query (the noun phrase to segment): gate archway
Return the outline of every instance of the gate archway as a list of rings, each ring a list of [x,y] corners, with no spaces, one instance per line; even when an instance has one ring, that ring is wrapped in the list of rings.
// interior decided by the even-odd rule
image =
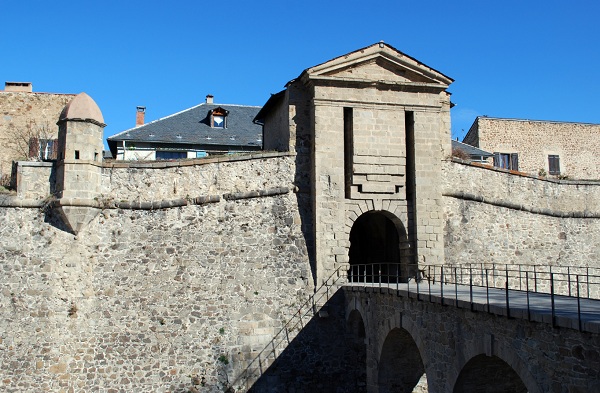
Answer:
[[[412,263],[412,253],[406,230],[400,219],[387,211],[371,211],[363,214],[354,221],[350,234],[350,244],[349,255],[350,273],[352,281],[369,282],[402,282],[407,280],[415,268]]]

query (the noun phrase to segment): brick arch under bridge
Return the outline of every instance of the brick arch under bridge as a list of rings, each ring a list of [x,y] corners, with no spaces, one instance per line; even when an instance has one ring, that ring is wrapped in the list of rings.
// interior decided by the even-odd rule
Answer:
[[[547,392],[560,392],[565,385],[577,391],[592,391],[600,387],[600,382],[596,379],[598,359],[580,359],[579,352],[600,353],[600,335],[580,332],[574,329],[558,329],[547,324],[455,308],[399,295],[385,289],[346,285],[344,289],[348,333],[363,332],[367,392],[412,392],[415,384],[420,383],[414,373],[425,372],[429,393],[478,391],[495,392],[507,391],[536,393]],[[395,374],[396,380],[390,380],[390,375]],[[423,368],[419,370],[419,359]]]

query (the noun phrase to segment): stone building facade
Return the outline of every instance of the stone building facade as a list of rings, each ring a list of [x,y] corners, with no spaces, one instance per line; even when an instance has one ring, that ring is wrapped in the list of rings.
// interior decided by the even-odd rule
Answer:
[[[31,83],[17,82],[6,82],[4,91],[0,91],[0,147],[0,176],[7,176],[11,174],[13,161],[27,159],[32,155],[37,159],[40,155],[40,149],[29,148],[31,139],[37,139],[38,144],[47,140],[55,140],[58,135],[58,127],[56,123],[63,108],[75,95],[71,94],[64,94],[33,92]],[[52,143],[43,145],[42,154],[51,155],[53,147]]]
[[[464,139],[464,143],[495,153],[494,165],[507,169],[520,171],[526,173],[547,175],[554,178],[593,179],[600,179],[600,162],[597,158],[600,154],[600,124],[592,124],[530,120],[518,119],[506,119],[486,117],[477,117]]]

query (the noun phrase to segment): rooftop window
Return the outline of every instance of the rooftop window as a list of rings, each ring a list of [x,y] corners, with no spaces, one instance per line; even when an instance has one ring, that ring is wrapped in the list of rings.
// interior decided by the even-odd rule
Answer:
[[[228,111],[227,111],[220,107],[219,107],[210,111],[210,124],[212,128],[227,128],[227,119]]]

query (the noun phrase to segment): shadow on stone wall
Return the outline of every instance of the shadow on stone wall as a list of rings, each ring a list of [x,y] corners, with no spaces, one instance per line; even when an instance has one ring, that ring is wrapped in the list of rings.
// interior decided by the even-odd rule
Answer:
[[[345,393],[366,392],[366,346],[363,338],[356,337],[346,326],[343,291],[338,290],[325,305],[322,309],[327,311],[328,316],[324,317],[317,313],[304,327],[290,343],[277,359],[259,378],[248,391],[252,393],[323,392]]]
[[[42,208],[44,215],[44,222],[52,226],[61,231],[71,234],[73,234],[72,230],[64,221],[63,217],[59,213],[58,209],[54,208],[52,203],[49,203],[48,206]]]
[[[296,153],[295,162],[294,184],[297,187],[296,194],[299,211],[301,219],[301,230],[304,236],[310,263],[314,285],[317,286],[316,247],[315,231],[314,226],[313,201],[314,167],[312,161],[312,154],[314,142],[310,127],[311,121],[310,117],[311,95],[303,88],[298,89],[298,86],[290,86],[290,99],[296,108],[296,112],[292,120],[296,126],[295,133],[294,149]]]

